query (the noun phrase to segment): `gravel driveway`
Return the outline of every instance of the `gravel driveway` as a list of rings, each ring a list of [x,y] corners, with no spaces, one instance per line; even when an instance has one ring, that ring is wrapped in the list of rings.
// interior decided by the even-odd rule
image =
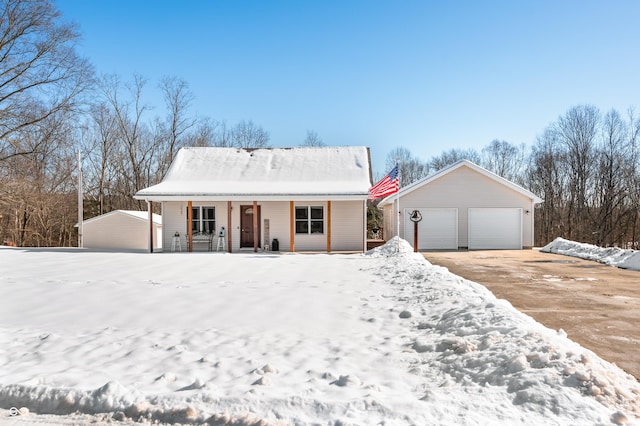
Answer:
[[[444,266],[457,275],[482,284],[500,298],[508,300],[513,306],[552,329],[563,329],[570,338],[640,379],[640,272],[619,269],[594,262],[555,254],[543,253],[537,250],[497,250],[489,251],[425,252],[424,257],[434,265]]]

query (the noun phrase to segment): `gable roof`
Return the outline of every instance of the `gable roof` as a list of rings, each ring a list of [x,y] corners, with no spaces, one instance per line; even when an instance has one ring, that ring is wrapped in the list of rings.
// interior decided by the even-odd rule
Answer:
[[[192,147],[180,149],[162,182],[138,192],[134,198],[155,201],[184,200],[253,200],[257,198],[264,200],[287,199],[304,197],[311,198],[366,199],[371,184],[369,152],[367,147],[310,147],[249,149],[210,147]]]
[[[483,168],[468,160],[462,159],[438,171],[403,188],[399,191],[398,196],[401,197],[414,191],[419,188],[432,182],[462,167],[467,167],[521,194],[530,199],[535,203],[541,203],[543,200],[531,192],[520,186],[488,170]],[[378,205],[380,207],[394,202],[396,195],[394,194],[382,200]]]
[[[87,224],[92,222],[101,220],[113,215],[123,215],[139,220],[141,220],[148,223],[149,217],[147,211],[120,210],[116,210],[100,215],[99,215],[83,221],[83,225]],[[153,220],[154,224],[158,225],[162,225],[162,216],[154,213],[153,216]],[[75,226],[78,227],[77,223]]]

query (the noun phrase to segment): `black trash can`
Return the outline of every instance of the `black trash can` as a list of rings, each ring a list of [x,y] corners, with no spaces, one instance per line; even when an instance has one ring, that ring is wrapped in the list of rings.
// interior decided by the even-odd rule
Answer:
[[[279,251],[279,242],[277,238],[275,238],[272,240],[271,249],[273,251]]]

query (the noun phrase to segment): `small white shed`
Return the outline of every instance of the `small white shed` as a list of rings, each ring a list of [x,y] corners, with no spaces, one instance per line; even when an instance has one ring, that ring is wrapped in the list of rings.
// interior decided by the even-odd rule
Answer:
[[[384,221],[385,239],[389,239],[397,234],[396,216],[398,211],[395,203],[399,202],[400,237],[414,245],[414,223],[409,219],[412,212],[417,209],[423,218],[418,224],[418,250],[456,250],[460,248],[477,249],[519,249],[532,247],[534,235],[534,207],[541,199],[529,191],[467,160],[461,160],[400,190],[398,194],[387,197],[377,206],[384,211]]]
[[[88,248],[149,250],[149,217],[147,211],[116,210],[111,212],[83,221],[83,247]],[[162,248],[162,219],[160,215],[153,214],[154,249]]]

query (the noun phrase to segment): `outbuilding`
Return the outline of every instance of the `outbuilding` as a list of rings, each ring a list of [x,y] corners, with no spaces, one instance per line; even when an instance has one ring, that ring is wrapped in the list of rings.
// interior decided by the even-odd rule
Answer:
[[[532,247],[534,234],[534,206],[542,201],[539,197],[518,185],[467,160],[461,160],[433,174],[404,187],[396,194],[383,199],[377,207],[383,210],[385,239],[398,234],[396,217],[399,211],[399,229],[400,237],[405,239],[413,245],[415,224],[410,219],[412,212],[417,211],[422,219],[418,223],[418,250],[497,249],[519,249]]]
[[[116,210],[83,221],[82,235],[83,247],[87,248],[125,250],[148,250],[149,244],[149,215],[147,211]],[[160,215],[153,214],[154,249],[162,248],[162,239],[156,238],[162,234],[162,219]]]

